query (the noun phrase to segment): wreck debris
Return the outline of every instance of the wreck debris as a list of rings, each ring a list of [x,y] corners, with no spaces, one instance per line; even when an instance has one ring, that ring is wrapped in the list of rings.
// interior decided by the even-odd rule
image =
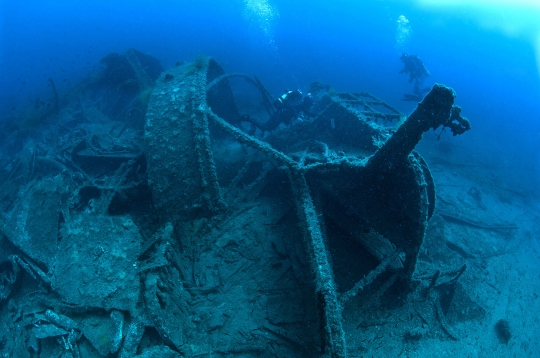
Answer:
[[[18,265],[22,268],[31,276],[36,280],[49,286],[50,286],[51,282],[49,277],[36,265],[29,260],[25,260],[17,255],[11,255],[10,258],[12,262],[15,272],[18,272]]]
[[[62,239],[58,245],[58,250],[69,257],[77,257],[77,260],[66,260],[58,255],[52,266],[53,283],[54,290],[63,296],[64,301],[88,307],[102,307],[107,310],[114,309],[135,312],[140,290],[140,282],[136,279],[137,267],[133,265],[137,259],[141,238],[136,224],[128,216],[119,216],[89,215],[79,214],[73,216],[70,222],[61,228]],[[99,238],[92,241],[81,242],[75,238],[79,236],[94,233],[99,233]],[[100,274],[87,275],[89,270]]]
[[[449,221],[451,221],[470,226],[487,230],[492,230],[496,231],[501,230],[515,230],[519,228],[516,224],[512,223],[504,223],[500,224],[490,223],[484,223],[475,221],[470,218],[456,213],[452,213],[440,210],[437,214]]]
[[[378,151],[369,159],[367,166],[374,168],[382,168],[390,163],[398,163],[403,162],[406,158],[414,149],[422,137],[422,134],[430,129],[435,129],[441,126],[446,127],[452,125],[455,118],[450,116],[450,113],[456,113],[457,119],[462,123],[468,123],[468,121],[459,115],[460,111],[455,110],[453,104],[455,96],[454,91],[442,85],[436,84],[421,102],[409,117]],[[463,128],[463,132],[467,129]]]
[[[32,354],[39,354],[40,352],[40,346],[39,341],[35,334],[33,334],[32,331],[29,335],[26,347],[29,353]]]
[[[69,332],[53,324],[40,324],[32,327],[32,336],[38,339],[42,339],[50,337],[54,337],[67,336]],[[37,348],[32,348],[35,349]]]
[[[76,329],[78,329],[78,327],[77,323],[68,317],[63,315],[58,314],[54,312],[51,310],[46,310],[45,315],[46,319],[57,326],[62,328],[68,331]]]
[[[458,337],[453,331],[450,327],[448,323],[445,315],[441,306],[441,294],[440,292],[435,300],[435,302],[436,314],[442,329],[452,340],[458,340]]]
[[[128,358],[136,356],[136,349],[139,344],[144,332],[144,325],[139,319],[138,321],[132,322],[129,326],[126,335],[125,334],[124,342],[118,356],[120,358]]]
[[[353,288],[348,291],[341,294],[340,299],[343,303],[347,301],[358,294],[358,292],[371,285],[375,279],[388,269],[388,266],[393,264],[393,262],[400,257],[403,253],[395,252],[394,255],[387,258],[378,265],[376,269],[372,270],[369,274],[355,284]]]
[[[396,108],[381,100],[367,92],[356,92],[352,93],[348,92],[349,93],[337,93],[335,99],[341,101],[343,105],[357,109],[360,115],[365,116],[367,120],[371,120],[377,123],[380,118],[384,124],[394,121],[399,121],[404,117]],[[382,107],[388,110],[388,113],[376,110],[377,107]]]
[[[417,278],[418,280],[429,281],[428,284],[423,283],[421,288],[418,292],[418,303],[422,303],[424,308],[424,313],[428,313],[426,316],[433,316],[444,333],[453,340],[459,340],[459,336],[454,331],[449,322],[447,316],[454,299],[457,290],[463,290],[458,284],[458,280],[463,274],[467,267],[465,263],[459,269],[443,272],[437,269],[433,275],[425,275]],[[429,323],[415,306],[415,311],[427,326]],[[429,308],[434,311],[434,315],[429,315]],[[449,276],[451,278],[442,279]],[[428,302],[430,306],[426,305]],[[462,310],[464,312],[469,310]],[[434,290],[435,292],[431,294]]]
[[[262,113],[273,114],[272,98],[258,79],[238,74],[226,74],[215,60],[201,56],[194,63],[177,66],[158,77],[148,57],[132,50],[104,58],[106,75],[85,88],[76,104],[59,109],[60,123],[67,124],[76,116],[81,123],[58,126],[58,143],[31,143],[6,178],[20,181],[9,193],[12,200],[2,205],[1,237],[10,243],[10,256],[3,257],[0,265],[1,301],[14,298],[13,285],[24,271],[36,279],[34,317],[25,350],[35,353],[52,349],[50,338],[56,339],[65,355],[78,357],[83,348],[103,356],[196,356],[204,354],[259,354],[267,349],[280,357],[295,354],[347,357],[349,352],[344,318],[350,306],[369,306],[394,291],[406,296],[412,289],[412,276],[427,224],[435,209],[435,186],[427,164],[414,150],[424,131],[442,126],[459,135],[471,127],[453,104],[455,92],[437,84],[416,109],[396,130],[387,125],[405,118],[398,110],[366,92],[321,94],[315,117],[257,138],[244,132],[238,122],[243,109],[237,106],[229,80],[243,78],[262,95]],[[444,275],[432,276],[427,292],[454,284],[464,269],[451,280],[440,283]],[[143,139],[132,120],[146,116]],[[257,285],[242,278],[247,271],[266,285]],[[103,95],[113,85],[121,89],[115,97]],[[409,330],[411,340],[424,335],[425,330]],[[48,289],[60,298],[48,298]],[[264,197],[267,191],[273,192],[272,200]],[[354,249],[344,253],[350,243]]]
[[[121,311],[113,310],[110,315],[113,322],[113,328],[112,342],[111,346],[110,353],[116,353],[119,349],[121,345],[123,337],[124,321],[124,316]]]
[[[18,278],[19,274],[19,265],[11,259],[12,260],[7,260],[0,263],[1,272],[0,273],[0,302],[1,302],[8,298],[12,291],[14,285]]]
[[[164,215],[174,221],[180,218],[195,217],[209,213],[216,213],[225,206],[220,193],[210,148],[209,133],[206,111],[206,71],[197,71],[187,75],[191,71],[190,64],[172,70],[174,77],[171,81],[158,81],[150,101],[146,119],[145,137],[147,142],[148,176],[153,192],[156,208],[162,211]],[[192,88],[186,90],[183,82],[187,80]]]
[[[409,214],[413,201],[417,207],[417,218],[404,237],[391,231],[384,231],[379,224],[373,228],[391,238],[390,245],[404,252],[401,280],[404,286],[412,274],[427,222],[434,209],[434,189],[429,171],[420,157],[411,153],[425,131],[450,124],[457,120],[461,124],[467,123],[453,107],[454,94],[452,90],[437,84],[409,118],[393,135],[360,120],[351,105],[361,104],[357,97],[352,99],[342,96],[334,101],[328,97],[329,107],[313,122],[313,129],[328,123],[334,129],[347,123],[343,116],[334,116],[338,110],[350,117],[353,126],[367,128],[383,142],[374,146],[370,143],[366,148],[377,150],[366,160],[354,159],[346,156],[334,158],[325,155],[322,162],[312,161],[306,166],[303,159],[300,164],[278,149],[274,149],[269,143],[276,143],[279,149],[284,144],[270,138],[267,143],[248,135],[215,114],[199,95],[193,92],[202,85],[202,77],[212,82],[204,87],[209,90],[230,77],[216,70],[215,60],[208,59],[198,69],[201,74],[181,74],[186,69],[178,69],[174,74],[174,81],[158,81],[157,92],[150,103],[151,112],[147,119],[148,154],[154,157],[155,169],[150,169],[151,187],[159,197],[160,206],[166,210],[173,207],[178,211],[178,206],[169,204],[171,191],[186,184],[185,174],[171,169],[176,165],[167,158],[178,157],[181,151],[192,152],[198,145],[187,145],[187,140],[205,141],[197,136],[207,132],[206,117],[241,143],[249,146],[267,155],[280,166],[285,166],[288,170],[292,187],[310,258],[311,268],[315,275],[315,289],[323,329],[326,333],[324,348],[332,357],[346,357],[346,345],[341,322],[342,308],[340,302],[321,228],[319,216],[331,211],[314,205],[311,196],[313,191],[325,191],[331,174],[339,172],[337,198],[335,188],[331,194],[339,201],[331,205],[351,203],[351,199],[339,196],[340,191],[345,195],[365,192],[360,188],[375,185],[386,189],[396,186],[397,181],[393,179],[397,173],[403,181],[404,173],[407,177],[408,192],[415,188],[409,196]],[[221,197],[215,189],[218,181],[212,181],[213,187],[207,188],[206,170],[199,169],[201,173],[189,178],[198,178],[195,183],[189,182],[191,201],[202,203],[201,197],[214,198],[202,206],[204,210],[195,213],[193,208],[188,208],[192,215],[214,216],[219,205],[211,204],[221,202]],[[167,136],[162,123],[177,121],[187,127]],[[204,161],[210,168],[211,178],[215,178],[212,153],[205,151]],[[190,121],[197,117],[204,131],[195,130]],[[174,194],[175,202],[184,202],[186,195]],[[178,87],[181,80],[190,82],[192,87]],[[200,152],[185,157],[199,158],[199,167],[202,159]],[[326,120],[329,116],[341,117],[340,122]],[[369,199],[364,196],[352,200],[361,203]],[[178,104],[177,98],[182,98],[181,103],[192,103],[190,107]],[[341,220],[343,227],[352,228],[351,223]],[[157,117],[155,113],[167,113],[169,118]],[[385,270],[390,264],[385,262],[377,273]],[[170,173],[166,182],[162,179],[164,173]],[[209,100],[216,95],[215,91],[208,94]],[[350,183],[357,183],[360,178],[361,184],[355,187]],[[180,132],[186,133],[182,139],[178,138]],[[398,250],[392,260],[401,255]],[[214,77],[206,76],[206,72],[213,73]],[[389,215],[381,210],[378,215]],[[187,118],[186,110],[192,114]],[[167,169],[162,165],[167,162]],[[359,231],[358,227],[351,231]]]
[[[291,170],[290,175],[298,211],[298,215],[303,225],[305,242],[309,255],[311,268],[315,274],[315,293],[321,322],[320,323],[326,335],[323,345],[323,352],[327,352],[333,357],[346,357],[346,346],[345,335],[342,326],[342,309],[340,304],[327,249],[324,243],[324,238],[320,226],[318,215],[312,200],[308,186],[302,174]]]
[[[122,343],[124,327],[124,314],[118,310],[113,310],[109,313],[102,310],[93,310],[88,312],[83,316],[79,318],[79,324],[81,332],[94,349],[104,356],[111,354],[117,353]]]
[[[49,338],[55,338],[58,344],[61,348],[64,356],[80,357],[77,341],[81,338],[81,332],[77,323],[68,317],[57,313],[49,309],[45,311],[44,315],[36,315],[29,335],[30,339],[27,348],[31,351],[36,353],[40,351],[41,346],[40,341]]]

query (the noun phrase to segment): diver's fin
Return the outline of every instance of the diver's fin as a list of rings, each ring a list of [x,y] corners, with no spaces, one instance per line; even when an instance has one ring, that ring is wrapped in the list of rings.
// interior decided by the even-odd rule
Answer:
[[[418,102],[422,100],[422,96],[418,95],[410,94],[404,94],[402,99],[400,100],[405,101],[413,101]]]

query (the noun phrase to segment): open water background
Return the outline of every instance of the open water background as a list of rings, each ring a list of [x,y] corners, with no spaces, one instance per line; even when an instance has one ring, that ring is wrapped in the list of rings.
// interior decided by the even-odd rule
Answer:
[[[331,84],[337,91],[368,91],[408,114],[417,104],[400,100],[403,94],[413,92],[407,76],[398,74],[402,66],[399,59],[401,53],[418,54],[431,73],[425,84],[442,83],[454,88],[458,96],[456,103],[463,107],[463,114],[472,121],[473,130],[458,138],[443,135],[443,140],[449,140],[455,151],[475,163],[480,163],[503,182],[530,193],[538,193],[540,186],[540,78],[539,74],[540,34],[540,4],[520,5],[523,0],[501,5],[500,1],[474,2],[464,5],[458,0],[444,6],[445,1],[325,1],[247,0],[211,1],[207,0],[151,1],[51,1],[43,0],[0,1],[0,119],[19,115],[39,97],[48,98],[52,95],[47,81],[49,77],[55,81],[61,94],[99,71],[101,58],[111,52],[123,52],[131,47],[158,57],[166,69],[179,60],[191,61],[201,53],[215,57],[226,71],[258,75],[276,97],[288,89],[305,89],[313,80]],[[402,15],[408,20],[407,28],[399,28],[398,18]]]

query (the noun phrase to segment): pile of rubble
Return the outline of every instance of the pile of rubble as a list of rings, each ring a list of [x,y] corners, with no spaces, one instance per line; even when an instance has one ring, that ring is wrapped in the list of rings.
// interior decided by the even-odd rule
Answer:
[[[55,90],[54,108],[39,113],[5,137],[1,161],[0,252],[1,352],[12,356],[125,357],[230,355],[266,357],[319,356],[346,357],[358,348],[347,346],[345,322],[350,310],[367,308],[374,299],[394,306],[414,292],[428,296],[430,291],[453,285],[466,268],[413,281],[413,274],[427,225],[435,209],[435,186],[426,162],[414,150],[424,132],[443,126],[460,135],[471,127],[453,104],[455,92],[437,84],[408,118],[384,102],[367,93],[318,93],[314,117],[259,137],[233,125],[244,111],[236,102],[235,81],[246,80],[261,97],[260,108],[272,115],[271,97],[257,78],[225,73],[214,59],[203,57],[164,71],[156,60],[133,49],[122,55],[114,54],[105,57],[103,75],[60,100]],[[402,121],[397,129],[388,123]],[[422,332],[408,332],[413,338]]]

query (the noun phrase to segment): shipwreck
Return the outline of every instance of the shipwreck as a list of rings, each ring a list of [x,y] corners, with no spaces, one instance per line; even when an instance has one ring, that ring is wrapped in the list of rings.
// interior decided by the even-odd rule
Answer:
[[[203,56],[164,71],[156,60],[133,49],[125,53],[106,56],[102,76],[60,101],[55,90],[54,110],[40,113],[30,129],[11,166],[2,173],[0,288],[4,334],[3,349],[15,356],[105,356],[126,357],[175,356],[346,357],[357,348],[348,346],[349,335],[362,335],[358,325],[347,321],[350,312],[381,302],[388,306],[401,304],[420,285],[412,278],[426,229],[436,205],[435,183],[424,159],[414,149],[426,131],[443,127],[460,136],[471,127],[454,103],[455,91],[443,85],[435,85],[409,117],[367,92],[344,93],[325,91],[317,94],[313,117],[266,134],[248,134],[237,121],[249,108],[237,98],[249,88],[262,117],[273,115],[273,99],[257,77],[226,73],[215,59]],[[438,276],[428,279],[423,292],[435,287]],[[446,284],[454,283],[466,267],[461,268]]]

